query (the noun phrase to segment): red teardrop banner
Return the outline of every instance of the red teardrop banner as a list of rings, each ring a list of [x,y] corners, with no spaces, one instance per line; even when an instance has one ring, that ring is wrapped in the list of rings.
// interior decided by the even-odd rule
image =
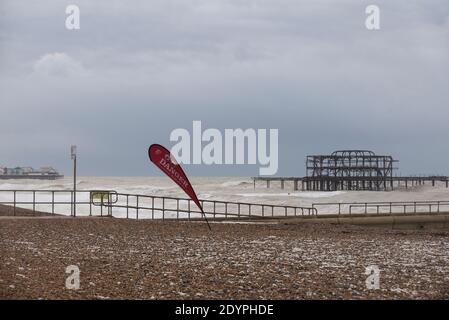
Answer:
[[[152,144],[149,148],[148,152],[150,160],[161,170],[177,184],[182,188],[187,195],[191,198],[201,211],[208,225],[210,230],[210,227],[200,202],[189,180],[184,172],[182,168],[171,154],[170,151],[161,145],[157,144]]]

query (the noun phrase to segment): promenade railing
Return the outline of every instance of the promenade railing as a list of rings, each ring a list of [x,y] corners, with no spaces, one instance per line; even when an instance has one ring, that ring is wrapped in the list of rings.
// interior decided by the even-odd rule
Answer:
[[[89,216],[105,215],[117,217],[141,219],[192,219],[201,218],[201,212],[191,199],[161,196],[124,193],[120,193],[113,190],[76,190],[76,215]],[[213,219],[258,218],[275,218],[317,215],[317,208],[259,203],[240,202],[213,200],[200,200],[205,214],[209,218]],[[14,216],[18,207],[28,209],[32,213],[37,214],[41,212],[52,214],[74,214],[73,206],[74,192],[69,190],[0,190],[0,204],[12,206]]]
[[[365,215],[376,214],[374,215],[413,214],[430,214],[449,213],[449,201],[441,200],[419,200],[417,201],[399,201],[359,202],[333,202],[313,203],[311,207],[318,209],[320,215],[327,214],[350,215],[360,214]]]

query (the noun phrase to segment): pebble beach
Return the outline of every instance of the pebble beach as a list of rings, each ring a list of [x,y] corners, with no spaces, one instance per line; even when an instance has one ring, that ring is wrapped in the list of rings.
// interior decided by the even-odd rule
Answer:
[[[414,230],[392,230],[354,226],[282,223],[265,224],[249,223],[211,223],[212,232],[201,222],[152,221],[93,217],[68,217],[39,215],[27,218],[25,209],[21,217],[5,214],[7,207],[1,206],[0,211],[0,299],[449,299],[449,233],[444,231]],[[66,289],[66,267],[75,265],[80,270],[80,286],[78,290]],[[379,289],[368,289],[366,268],[373,265],[380,269]]]

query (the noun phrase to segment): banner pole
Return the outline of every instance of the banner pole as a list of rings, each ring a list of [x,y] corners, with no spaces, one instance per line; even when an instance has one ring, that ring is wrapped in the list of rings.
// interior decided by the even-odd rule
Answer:
[[[209,229],[211,232],[211,228],[205,213],[204,212],[203,208],[201,206],[200,208],[202,213]]]

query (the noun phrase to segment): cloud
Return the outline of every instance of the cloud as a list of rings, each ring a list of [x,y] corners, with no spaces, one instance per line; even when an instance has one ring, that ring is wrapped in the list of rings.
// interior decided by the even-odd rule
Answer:
[[[87,75],[87,71],[82,65],[82,64],[71,57],[67,54],[62,52],[56,52],[50,53],[44,55],[36,61],[33,65],[33,71],[39,75],[50,76],[65,77],[78,76],[82,76]]]

